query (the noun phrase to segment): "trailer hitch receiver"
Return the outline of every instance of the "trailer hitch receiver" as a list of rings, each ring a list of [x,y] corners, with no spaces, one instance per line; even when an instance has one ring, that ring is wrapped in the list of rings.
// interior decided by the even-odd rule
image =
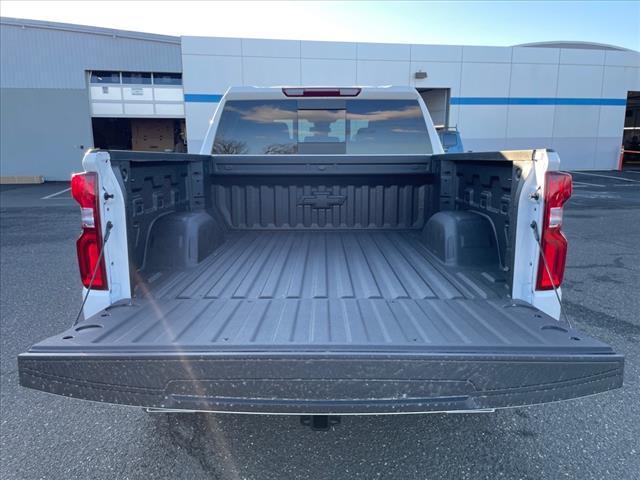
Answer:
[[[340,424],[341,420],[339,416],[319,415],[305,415],[300,417],[300,422],[302,425],[310,427],[312,430],[321,431],[327,431],[333,426]]]

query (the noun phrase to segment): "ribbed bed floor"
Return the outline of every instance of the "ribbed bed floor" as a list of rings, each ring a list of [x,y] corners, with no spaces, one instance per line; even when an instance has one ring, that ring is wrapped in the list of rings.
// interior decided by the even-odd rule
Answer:
[[[134,300],[132,305],[115,306],[85,321],[76,328],[36,345],[34,349],[84,350],[89,343],[95,349],[109,351],[211,351],[311,350],[344,349],[377,352],[390,350],[466,352],[471,351],[534,351],[559,349],[564,352],[595,345],[590,340],[576,341],[571,338],[574,333],[559,326],[555,320],[530,306],[510,301],[498,273],[466,270],[457,272],[448,270],[433,258],[413,232],[291,232],[241,232],[232,234],[214,254],[192,270],[170,274],[166,279],[159,273],[149,279],[149,293]]]
[[[256,299],[414,299],[493,298],[504,297],[507,293],[501,273],[467,269],[456,272],[446,269],[426,249],[415,232],[271,232],[232,233],[225,242],[213,255],[192,271],[172,274],[170,279],[158,279],[161,285],[154,289],[154,296],[158,298],[198,299],[203,298]]]

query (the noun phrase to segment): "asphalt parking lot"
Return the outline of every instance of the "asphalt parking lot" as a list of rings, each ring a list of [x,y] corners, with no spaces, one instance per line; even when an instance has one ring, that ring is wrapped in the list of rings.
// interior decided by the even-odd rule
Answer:
[[[70,326],[81,302],[74,243],[79,227],[79,213],[63,184],[0,187],[0,260],[1,280],[0,329],[1,351],[1,479],[204,478],[237,479],[430,478],[523,478],[637,479],[640,475],[640,264],[640,170],[631,171],[574,173],[575,193],[565,213],[565,231],[571,244],[563,292],[566,312],[577,328],[610,344],[626,356],[625,384],[623,389],[574,401],[501,411],[494,414],[347,417],[331,431],[317,433],[299,424],[296,417],[213,415],[148,415],[138,409],[97,404],[49,395],[19,387],[15,356],[35,342]]]

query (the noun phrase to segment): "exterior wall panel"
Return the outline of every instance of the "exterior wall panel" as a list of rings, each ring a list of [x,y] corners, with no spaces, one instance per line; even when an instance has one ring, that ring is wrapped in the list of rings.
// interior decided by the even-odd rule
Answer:
[[[0,30],[0,49],[2,56],[2,69],[0,69],[0,88],[43,88],[86,89],[85,70],[114,70],[139,71],[182,72],[181,55],[179,38],[167,37],[161,41],[135,39],[103,34],[75,32],[66,30],[29,26],[22,28],[18,25],[6,23],[4,18]]]
[[[612,66],[620,66],[633,67],[637,68],[640,64],[640,52],[626,51],[605,51],[605,65]]]
[[[230,85],[272,85],[276,84],[335,85],[356,83],[362,85],[409,84],[418,88],[449,88],[452,102],[449,108],[449,124],[459,128],[467,150],[491,150],[513,148],[557,148],[563,161],[563,168],[616,168],[625,109],[624,101],[629,90],[640,90],[640,53],[598,49],[531,47],[482,47],[439,45],[415,45],[361,44],[338,42],[300,42],[300,75],[285,65],[286,74],[282,74],[281,59],[296,60],[294,45],[286,55],[274,51],[272,42],[265,42],[263,48],[275,58],[266,58],[247,75],[248,52],[244,51],[243,73],[228,79],[220,46],[223,39],[211,39],[208,50],[204,49],[205,40],[185,38],[183,42],[186,93],[212,93],[210,108],[187,104],[187,122],[191,151],[197,151],[206,131],[201,125],[207,124],[219,95]],[[414,79],[414,73],[419,70],[426,72],[426,79]],[[198,75],[198,87],[193,90],[190,78]],[[205,72],[205,64],[214,65],[214,61],[221,63]],[[255,49],[263,41],[252,40]],[[197,55],[192,55],[195,42],[198,46]]]
[[[605,66],[604,69],[602,91],[603,98],[625,98],[628,91],[638,91],[640,88],[640,68],[613,66]]]
[[[410,63],[406,61],[376,60],[358,60],[357,65],[357,82],[361,85],[408,85],[410,82]]]
[[[531,106],[515,105],[508,105],[508,116],[506,134],[507,138],[516,138],[521,139],[530,138],[532,142],[536,139],[545,139],[542,143],[531,143],[530,147],[533,145],[540,146],[544,145],[553,135],[555,107],[544,105],[537,106],[533,110]]]
[[[182,37],[181,46],[183,55],[221,55],[242,56],[242,40],[238,38],[225,38],[203,37]]]
[[[86,70],[183,72],[185,103],[178,97],[155,99],[155,115],[181,116],[178,110],[186,112],[189,151],[198,152],[219,98],[230,85],[412,85],[418,88],[450,88],[449,123],[459,127],[466,149],[479,150],[549,147],[558,149],[565,169],[616,168],[628,91],[640,91],[640,53],[603,48],[557,48],[533,46],[507,47],[486,47],[443,45],[417,45],[195,37],[173,37],[60,24],[2,18],[0,31],[2,107],[2,172],[43,175],[49,179],[67,179],[71,161],[78,168],[82,149],[68,145],[91,146],[90,112],[104,115],[133,114],[142,116],[139,89],[134,97],[126,86],[109,86],[107,93],[93,92],[98,102],[89,107]],[[23,130],[41,132],[51,122],[58,122],[43,136],[47,142],[25,146]],[[30,127],[17,105],[19,101],[25,102],[24,111],[38,117]],[[423,80],[413,78],[418,69],[428,74]],[[115,103],[111,96],[116,95],[121,103]],[[170,96],[171,87],[161,92]],[[55,160],[45,165],[43,158]]]
[[[243,76],[245,85],[300,85],[300,66],[301,62],[300,58],[276,58],[254,57],[243,57]]]
[[[462,60],[463,46],[439,45],[411,45],[411,61],[418,61],[449,62],[461,62]]]
[[[593,138],[597,137],[600,111],[600,106],[584,105],[577,106],[569,105],[559,105],[555,107],[554,128],[554,137],[560,138],[564,137],[587,138]]]
[[[613,168],[601,166],[604,163],[602,158],[597,165],[595,159],[595,152],[597,145],[597,139],[594,137],[561,137],[555,136],[551,141],[550,146],[559,153],[561,160],[561,168],[564,170],[579,170],[602,169]],[[620,141],[618,141],[617,154],[619,157],[620,149]]]
[[[183,64],[184,68],[183,77],[184,93],[211,94],[223,94],[230,85],[243,85],[243,68],[241,56],[210,56],[185,54],[183,57]]]
[[[462,71],[462,63],[444,62],[416,61],[412,61],[410,67],[411,84],[418,88],[449,88],[451,91],[451,96],[459,96]],[[427,78],[423,79],[414,79],[414,73],[420,70],[427,73]]]
[[[463,62],[470,62],[493,63],[511,63],[512,47],[497,47],[475,46],[463,46]]]
[[[596,147],[595,151],[593,169],[602,170],[616,170],[618,167],[621,142],[619,135],[615,137],[598,137],[596,140]],[[581,164],[575,169],[588,169],[588,167]]]
[[[531,97],[552,98],[556,96],[557,89],[558,69],[558,65],[553,64],[520,63],[511,65],[511,71],[509,96],[514,97]]]
[[[621,115],[621,107],[609,106],[600,106],[597,136],[600,137],[618,138],[624,126],[624,115]]]
[[[512,63],[549,64],[558,64],[560,56],[560,49],[537,47],[514,47],[512,50]]]
[[[560,65],[559,70],[557,96],[560,98],[601,98],[602,89],[603,67],[591,65]]]
[[[301,41],[301,57],[304,58],[329,59],[357,59],[357,43],[335,42],[313,41]]]
[[[331,85],[357,85],[357,79],[356,64],[353,60],[337,59],[311,59],[303,58],[301,61],[301,84],[306,85],[333,86]]]
[[[507,113],[508,107],[501,105],[496,106],[494,105],[487,106],[483,105],[462,105],[460,109],[458,124],[458,128],[463,134],[463,142],[466,149],[481,150],[471,145],[478,144],[477,140],[492,141],[494,145],[502,145],[506,136],[507,122]]]
[[[246,57],[262,57],[285,58],[300,58],[300,41],[290,40],[278,40],[256,39],[242,39],[242,55]]]
[[[0,143],[1,175],[6,176],[42,175],[47,180],[69,180],[71,173],[81,170],[81,160],[86,149],[93,143],[88,95],[86,90],[4,88],[0,90],[1,94],[0,105],[0,135],[2,139]]]
[[[388,44],[366,43],[359,43],[357,46],[357,58],[360,60],[394,60],[398,61],[402,60],[409,61],[411,58],[411,46],[402,44]]]
[[[503,63],[471,63],[467,62],[462,64],[461,88],[461,96],[466,97],[508,97],[509,93],[510,73],[511,64]]]
[[[96,98],[104,99],[91,107],[88,95],[87,70],[182,72],[180,38],[27,20],[1,18],[0,23],[0,52],[1,56],[0,83],[2,90],[2,105],[0,123],[2,127],[2,149],[0,168],[2,175],[42,175],[47,180],[68,180],[70,172],[80,170],[83,151],[92,146],[91,114],[120,115],[127,113],[134,115],[148,114],[148,106],[108,102],[122,99],[122,87],[110,85],[106,94],[101,87],[95,89]]]
[[[560,63],[570,65],[604,65],[605,55],[605,51],[603,50],[584,49],[562,48],[560,51]]]

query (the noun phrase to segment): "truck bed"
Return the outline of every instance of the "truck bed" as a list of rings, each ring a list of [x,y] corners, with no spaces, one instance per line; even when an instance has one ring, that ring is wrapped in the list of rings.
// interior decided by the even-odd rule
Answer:
[[[480,153],[428,157],[410,156],[340,156],[312,156],[271,155],[269,159],[240,155],[229,158],[125,152],[109,152],[113,167],[123,182],[128,223],[125,242],[108,244],[127,248],[128,262],[109,285],[112,301],[92,310],[89,318],[33,346],[18,358],[20,383],[29,388],[87,400],[164,409],[283,414],[375,414],[481,410],[535,404],[579,397],[620,387],[625,360],[607,345],[587,336],[526,303],[509,298],[518,194],[535,152]],[[123,284],[132,270],[133,299]],[[111,243],[122,235],[115,218]],[[463,244],[472,254],[457,255]],[[521,273],[517,282],[534,281]]]
[[[410,231],[335,231],[331,232],[287,231],[239,231],[230,234],[222,245],[196,268],[180,272],[152,273],[132,304],[117,305],[89,319],[75,328],[35,346],[33,350],[55,348],[64,351],[84,350],[89,343],[92,349],[115,351],[144,351],[261,350],[366,350],[474,352],[483,351],[573,351],[587,347],[592,351],[610,349],[594,340],[577,341],[555,320],[524,304],[512,301],[507,297],[502,271],[449,269],[433,257],[420,241],[419,233]]]

